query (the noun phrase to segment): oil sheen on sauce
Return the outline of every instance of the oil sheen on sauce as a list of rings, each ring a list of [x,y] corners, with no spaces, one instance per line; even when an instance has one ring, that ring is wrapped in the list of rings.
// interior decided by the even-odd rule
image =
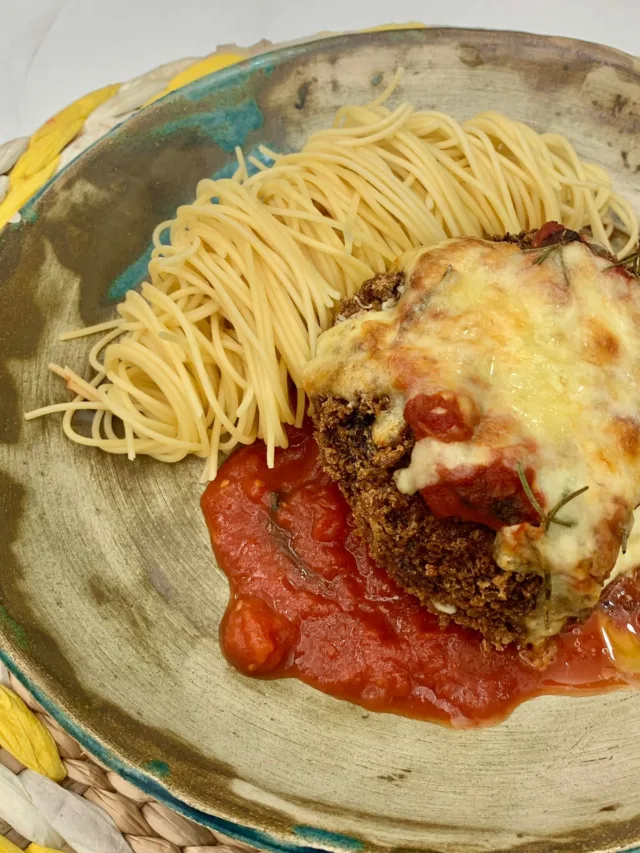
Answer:
[[[222,649],[229,662],[244,674],[263,677],[295,677],[320,690],[372,710],[392,712],[460,727],[497,723],[524,700],[542,694],[586,694],[640,682],[640,578],[624,577],[609,586],[587,623],[570,627],[553,640],[553,661],[543,670],[533,668],[512,648],[501,651],[485,648],[479,634],[452,624],[445,628],[371,561],[338,488],[321,470],[310,426],[291,431],[289,449],[277,451],[275,468],[267,468],[264,446],[260,442],[232,454],[203,495],[202,504],[217,561],[227,575],[232,593],[220,631]]]

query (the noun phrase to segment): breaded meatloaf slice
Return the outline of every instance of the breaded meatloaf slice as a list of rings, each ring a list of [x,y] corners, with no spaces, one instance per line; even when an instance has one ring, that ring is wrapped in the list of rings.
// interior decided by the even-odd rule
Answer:
[[[640,391],[626,395],[623,406],[618,390],[626,370],[638,370],[640,345],[622,321],[622,311],[640,311],[630,276],[573,232],[551,223],[539,231],[489,240],[460,238],[401,258],[392,272],[376,275],[339,306],[334,328],[321,337],[317,358],[309,365],[306,382],[322,464],[341,489],[376,562],[434,613],[480,631],[494,646],[537,644],[561,629],[568,619],[584,617],[597,601],[604,583],[611,577],[640,497]],[[608,335],[612,338],[608,353],[602,349]],[[587,418],[578,431],[576,417]]]
[[[329,475],[338,483],[352,510],[358,527],[367,540],[371,555],[407,591],[417,596],[424,605],[440,615],[455,615],[457,622],[479,630],[496,645],[504,645],[521,636],[520,620],[534,610],[542,582],[541,576],[504,573],[495,563],[492,556],[495,533],[484,525],[433,516],[420,494],[406,495],[399,491],[393,479],[393,472],[408,466],[415,441],[411,427],[407,424],[394,439],[382,446],[375,443],[373,431],[377,418],[389,410],[390,398],[362,394],[355,404],[335,396],[313,398],[313,418],[323,466]],[[354,298],[341,302],[338,322],[363,310],[379,310],[383,304],[395,299],[404,277],[399,274],[381,274],[366,282]]]

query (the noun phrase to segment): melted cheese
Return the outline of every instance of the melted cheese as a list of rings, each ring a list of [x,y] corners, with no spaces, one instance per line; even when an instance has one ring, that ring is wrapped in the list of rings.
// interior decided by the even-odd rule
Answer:
[[[544,574],[547,594],[524,627],[533,642],[558,631],[569,616],[579,615],[595,604],[604,583],[614,570],[624,529],[640,499],[640,288],[617,271],[604,271],[609,262],[597,256],[582,242],[559,247],[541,261],[541,252],[523,252],[515,245],[462,238],[404,256],[396,264],[406,277],[406,287],[398,302],[340,323],[321,336],[316,359],[309,366],[306,385],[311,396],[333,394],[356,403],[362,393],[391,398],[392,409],[374,429],[374,440],[382,444],[401,427],[403,406],[412,396],[446,391],[470,397],[481,415],[472,439],[448,444],[429,437],[416,442],[409,467],[396,473],[397,487],[407,495],[438,482],[442,473],[490,463],[493,458],[514,469],[517,462],[535,471],[537,489],[547,509],[568,493],[586,485],[590,489],[563,508],[560,516],[573,526],[520,524],[502,528],[496,536],[494,559],[503,570]]]

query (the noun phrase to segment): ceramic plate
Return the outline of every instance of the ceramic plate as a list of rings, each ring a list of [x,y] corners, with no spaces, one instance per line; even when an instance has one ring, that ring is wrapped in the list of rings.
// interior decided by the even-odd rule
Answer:
[[[134,462],[77,447],[64,439],[55,418],[24,424],[20,413],[64,396],[60,381],[46,370],[48,361],[83,365],[88,342],[59,343],[60,331],[112,317],[115,300],[143,278],[152,228],[192,197],[197,181],[230,166],[234,144],[248,151],[263,142],[282,151],[299,147],[312,130],[328,124],[338,104],[370,100],[400,64],[407,70],[396,97],[463,118],[495,107],[536,127],[568,135],[581,156],[609,168],[619,189],[640,209],[640,64],[613,50],[581,42],[512,33],[428,28],[338,37],[275,51],[213,75],[167,97],[123,124],[64,171],[0,235],[0,633],[9,664],[53,713],[92,753],[158,798],[198,820],[248,842],[273,849],[311,847],[338,850],[457,851],[615,851],[640,840],[640,694],[624,691],[579,699],[550,697],[527,702],[499,727],[461,732],[386,714],[371,714],[290,680],[267,682],[241,677],[224,662],[218,646],[218,627],[227,599],[227,582],[214,564],[199,506],[199,460],[170,467],[144,459]]]

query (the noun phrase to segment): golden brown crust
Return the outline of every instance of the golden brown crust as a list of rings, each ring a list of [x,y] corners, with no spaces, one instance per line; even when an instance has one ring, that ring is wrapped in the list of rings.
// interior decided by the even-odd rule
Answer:
[[[409,426],[392,446],[381,448],[373,443],[372,428],[375,417],[388,406],[388,399],[375,400],[363,396],[355,406],[331,396],[314,400],[314,420],[324,468],[339,485],[351,507],[357,524],[368,543],[371,555],[405,589],[418,597],[423,604],[447,622],[433,603],[457,608],[451,618],[463,625],[477,629],[497,647],[518,639],[520,619],[535,608],[541,582],[540,576],[503,572],[491,558],[495,533],[486,527],[453,519],[436,519],[419,495],[407,496],[399,492],[393,480],[393,470],[407,465],[414,443]]]

